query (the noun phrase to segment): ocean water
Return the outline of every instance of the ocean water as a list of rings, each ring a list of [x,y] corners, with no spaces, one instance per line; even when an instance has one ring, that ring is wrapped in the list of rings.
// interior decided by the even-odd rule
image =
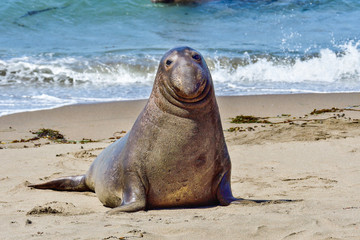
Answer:
[[[70,104],[139,99],[148,98],[150,93],[160,58],[169,48],[186,45],[199,50],[206,59],[210,69],[218,96],[295,93],[360,92],[360,0],[215,0],[200,4],[181,5],[169,4],[155,4],[146,0],[3,0],[0,6],[0,116],[16,112],[50,108]]]

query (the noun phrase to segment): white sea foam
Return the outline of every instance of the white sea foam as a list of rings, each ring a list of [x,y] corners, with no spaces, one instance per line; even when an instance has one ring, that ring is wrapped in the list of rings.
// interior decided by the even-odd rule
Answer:
[[[115,63],[91,62],[86,59],[76,59],[71,57],[61,58],[53,60],[41,59],[36,59],[28,57],[22,57],[0,62],[0,71],[6,72],[5,76],[0,77],[0,85],[6,85],[15,83],[20,84],[31,85],[35,83],[40,84],[44,83],[47,84],[51,83],[68,85],[89,84],[97,84],[101,85],[108,84],[133,84],[135,83],[148,85],[152,83],[155,75],[154,71],[155,67],[148,67],[148,69],[140,69],[136,66],[124,63]],[[146,70],[152,70],[150,72]]]
[[[234,69],[227,66],[222,66],[219,61],[215,61],[215,67],[212,71],[213,78],[215,82],[224,83],[228,83],[228,87],[235,87],[239,84],[248,84],[255,83],[259,84],[272,82],[277,83],[300,83],[304,82],[325,83],[335,83],[339,82],[352,84],[356,83],[358,87],[357,90],[360,90],[360,52],[359,48],[360,42],[355,42],[351,41],[338,47],[343,51],[337,53],[329,49],[322,49],[319,54],[319,57],[314,57],[303,60],[297,57],[294,62],[289,64],[287,60],[276,62],[263,58],[257,58],[255,62],[249,64],[244,66],[239,66]]]
[[[148,97],[155,77],[158,61],[156,57],[134,58],[119,56],[115,59],[90,59],[69,57],[53,59],[50,55],[50,59],[43,57],[36,58],[26,57],[9,59],[0,61],[0,116],[16,112],[52,108],[71,104],[140,99]],[[222,56],[221,53],[214,57],[207,59],[213,78],[217,95],[281,94],[286,93],[346,92],[360,91],[360,42],[350,41],[342,45],[336,46],[337,51],[329,49],[321,49],[318,54],[308,57],[288,57],[284,56],[276,57],[268,55],[251,56],[247,54],[233,59]]]
[[[360,42],[349,41],[345,44],[338,46],[339,52],[328,49],[321,49],[318,56],[304,59],[300,58],[296,58],[290,59],[286,57],[279,59],[261,56],[251,59],[245,54],[244,59],[249,58],[249,64],[239,64],[234,67],[231,62],[224,64],[219,60],[222,56],[209,59],[213,62],[211,69],[212,75],[215,83],[221,83],[226,84],[230,88],[235,88],[247,84],[246,85],[267,83],[271,82],[276,83],[296,83],[311,82],[323,84],[324,83],[360,83]],[[38,84],[57,84],[70,85],[89,84],[102,86],[107,85],[121,84],[126,85],[142,85],[151,86],[155,77],[157,64],[156,59],[152,59],[151,64],[143,68],[140,62],[138,65],[128,62],[104,62],[85,59],[68,57],[51,60],[43,59],[34,59],[27,57],[23,57],[0,62],[0,71],[6,71],[6,76],[0,76],[0,84],[4,86],[13,83],[29,85]],[[139,59],[134,59],[133,62],[139,61]]]
[[[33,96],[30,98],[35,99],[42,101],[52,102],[54,103],[59,102],[59,103],[63,102],[63,99],[58,98],[53,96],[50,96],[46,94],[40,94],[42,95]],[[22,96],[25,98],[27,98],[27,96]]]

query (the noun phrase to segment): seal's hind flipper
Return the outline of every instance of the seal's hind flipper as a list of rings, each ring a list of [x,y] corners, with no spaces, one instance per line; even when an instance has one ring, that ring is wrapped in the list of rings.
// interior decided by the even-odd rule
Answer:
[[[32,188],[41,189],[49,189],[61,191],[93,191],[86,185],[85,180],[85,175],[80,175],[78,176],[72,176],[60,178],[47,182],[40,184],[34,184],[27,186]]]

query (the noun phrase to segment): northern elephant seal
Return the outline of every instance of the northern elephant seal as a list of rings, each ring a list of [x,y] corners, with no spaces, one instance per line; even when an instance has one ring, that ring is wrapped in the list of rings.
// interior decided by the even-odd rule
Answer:
[[[34,188],[75,191],[94,191],[101,202],[106,206],[116,208],[111,212],[129,212],[147,209],[212,205],[228,205],[232,202],[242,200],[233,197],[230,185],[231,163],[224,137],[211,76],[204,59],[199,52],[188,47],[179,47],[170,50],[161,59],[151,95],[145,107],[140,114],[129,133],[109,146],[95,159],[87,173],[83,175],[61,178],[43,184],[29,185]]]

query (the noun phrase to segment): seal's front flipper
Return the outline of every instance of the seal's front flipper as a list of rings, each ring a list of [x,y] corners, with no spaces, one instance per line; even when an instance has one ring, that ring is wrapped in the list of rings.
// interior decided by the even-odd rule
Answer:
[[[123,204],[118,207],[112,209],[108,211],[107,210],[107,214],[112,215],[117,214],[121,212],[134,212],[144,210],[146,205],[145,200],[143,201],[136,201],[131,203],[125,204]]]
[[[234,198],[232,194],[230,182],[230,170],[224,174],[217,189],[217,198],[219,202],[220,205],[225,206],[229,205],[232,202],[237,200],[239,199]]]
[[[123,192],[123,196],[121,205],[107,212],[110,215],[119,213],[120,212],[134,212],[147,209],[146,208],[146,197],[145,188],[139,177],[135,174],[128,174],[125,179],[126,179],[124,188]]]
[[[64,177],[40,184],[34,184],[27,186],[32,188],[41,189],[49,189],[61,191],[93,191],[86,185],[85,180],[85,175],[81,175],[77,176],[74,176]]]

